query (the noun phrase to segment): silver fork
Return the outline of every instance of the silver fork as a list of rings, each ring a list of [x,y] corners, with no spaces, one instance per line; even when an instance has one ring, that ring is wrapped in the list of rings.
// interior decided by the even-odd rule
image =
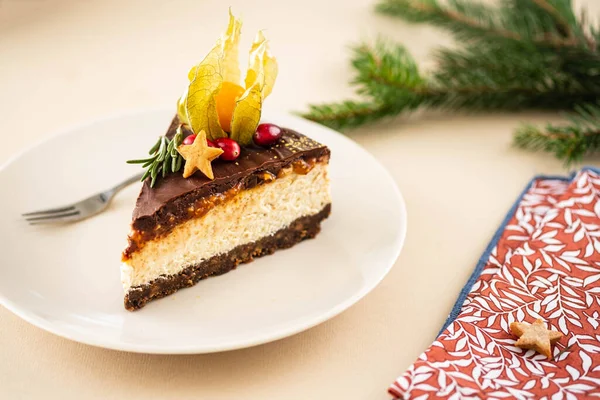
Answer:
[[[78,202],[50,209],[42,210],[21,214],[31,225],[76,222],[93,216],[107,209],[111,201],[119,191],[142,178],[143,172],[127,179],[111,188],[91,196]]]

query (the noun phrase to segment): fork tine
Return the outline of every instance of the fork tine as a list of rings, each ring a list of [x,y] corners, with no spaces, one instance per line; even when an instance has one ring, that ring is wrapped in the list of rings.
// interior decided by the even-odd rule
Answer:
[[[56,221],[64,219],[68,217],[72,217],[76,216],[80,214],[80,212],[76,210],[77,211],[73,211],[65,213],[58,213],[49,215],[34,217],[26,218],[26,220],[32,224]]]
[[[64,207],[51,209],[41,210],[26,213],[20,214],[24,217],[37,216],[37,215],[50,214],[61,213],[70,211],[75,209],[74,205],[68,207]]]

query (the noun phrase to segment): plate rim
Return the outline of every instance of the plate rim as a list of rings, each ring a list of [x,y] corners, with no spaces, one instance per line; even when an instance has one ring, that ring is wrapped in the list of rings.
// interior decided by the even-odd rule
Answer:
[[[204,346],[200,343],[194,346],[187,345],[179,347],[175,345],[164,346],[122,342],[118,343],[106,342],[89,337],[84,334],[78,335],[71,332],[56,328],[54,324],[36,316],[25,308],[21,307],[8,299],[0,291],[0,304],[16,316],[37,327],[55,335],[75,342],[106,349],[145,354],[204,354],[236,350],[260,345],[276,341],[310,329],[340,314],[358,302],[378,286],[394,266],[405,244],[408,222],[406,203],[402,194],[395,180],[387,168],[359,143],[332,129],[288,112],[265,112],[272,118],[282,117],[310,125],[318,129],[326,130],[348,143],[361,149],[367,157],[371,159],[391,186],[392,190],[398,201],[397,205],[399,209],[400,230],[394,245],[393,255],[380,276],[369,285],[362,286],[360,290],[325,312],[321,313],[307,323],[293,324],[269,334],[265,334],[245,340],[235,340],[231,342],[223,342],[219,345]],[[31,144],[7,159],[0,167],[0,175],[9,166],[25,154],[42,145],[61,136],[65,136],[90,126],[107,121],[155,112],[168,112],[166,107],[132,109],[113,113],[84,122],[76,123],[54,131],[47,136]]]

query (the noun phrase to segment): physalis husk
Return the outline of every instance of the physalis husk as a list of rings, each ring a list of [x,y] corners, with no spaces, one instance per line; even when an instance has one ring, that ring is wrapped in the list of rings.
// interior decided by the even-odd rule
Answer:
[[[182,96],[178,99],[177,104],[177,112],[179,119],[181,123],[189,126],[190,124],[187,115],[186,109],[187,87]]]
[[[190,81],[189,86],[183,96],[178,100],[178,114],[181,121],[189,125],[193,132],[205,131],[208,138],[212,140],[229,135],[241,145],[247,145],[251,143],[253,134],[259,124],[263,100],[271,93],[277,74],[277,63],[274,57],[269,53],[267,40],[260,31],[251,47],[248,71],[244,80],[243,93],[235,102],[231,118],[230,127],[230,132],[226,133],[219,122],[219,116],[215,99],[221,89],[223,82],[229,82],[240,85],[241,76],[238,57],[239,40],[241,32],[241,20],[237,19],[230,11],[229,25],[226,31],[206,57],[189,71],[188,77]]]
[[[221,68],[222,56],[221,40],[219,40],[203,61],[191,69],[188,76],[191,77],[185,102],[186,114],[191,128],[194,133],[198,133],[202,130],[206,131],[207,137],[212,140],[227,136],[219,125],[215,97],[221,88],[222,80],[222,72]]]

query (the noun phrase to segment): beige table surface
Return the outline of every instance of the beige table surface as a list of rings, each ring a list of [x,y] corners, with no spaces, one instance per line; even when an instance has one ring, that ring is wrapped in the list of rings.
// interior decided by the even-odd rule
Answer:
[[[536,173],[565,173],[560,163],[547,156],[528,153],[511,148],[511,131],[523,120],[540,122],[555,116],[524,114],[520,115],[436,116],[370,127],[350,134],[390,170],[407,201],[409,219],[406,246],[392,271],[372,293],[340,316],[298,335],[258,347],[217,354],[186,356],[161,356],[123,353],[78,344],[42,331],[0,307],[0,398],[119,399],[276,399],[385,399],[387,387],[432,341],[495,229],[528,180]],[[280,110],[299,110],[307,103],[340,99],[353,93],[346,83],[351,76],[346,46],[363,38],[374,38],[379,33],[404,41],[420,60],[425,60],[432,45],[447,40],[444,34],[423,26],[411,26],[373,14],[371,0],[229,0],[0,0],[0,163],[35,141],[65,127],[126,110],[173,106],[185,83],[187,69],[202,56],[225,26],[228,4],[244,16],[244,44],[248,46],[256,29],[266,28],[280,65],[280,75],[268,106]],[[598,1],[587,0],[592,15],[600,13]]]

